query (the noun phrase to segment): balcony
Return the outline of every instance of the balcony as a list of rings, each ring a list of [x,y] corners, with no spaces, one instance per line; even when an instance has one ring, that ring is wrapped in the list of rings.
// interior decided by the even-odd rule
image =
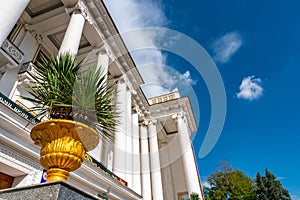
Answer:
[[[15,67],[22,63],[22,62],[24,58],[24,54],[20,49],[7,39],[6,39],[1,46],[0,51],[5,58],[6,58],[6,61],[1,58],[0,59],[0,63],[4,64],[4,63],[8,61],[13,65],[11,66],[15,66]]]

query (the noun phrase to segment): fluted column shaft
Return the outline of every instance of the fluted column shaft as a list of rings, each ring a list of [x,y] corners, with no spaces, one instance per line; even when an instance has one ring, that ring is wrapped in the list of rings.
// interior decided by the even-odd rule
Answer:
[[[162,180],[161,173],[160,162],[158,144],[157,131],[156,124],[156,120],[153,120],[149,123],[148,128],[149,134],[150,158],[151,174],[152,194],[154,200],[162,200],[163,198]]]

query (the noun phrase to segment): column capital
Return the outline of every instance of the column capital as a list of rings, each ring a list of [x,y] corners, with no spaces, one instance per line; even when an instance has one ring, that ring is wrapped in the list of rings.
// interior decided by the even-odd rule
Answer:
[[[98,54],[102,55],[107,54],[108,57],[108,52],[109,52],[107,47],[104,45],[101,46],[101,47],[93,49],[96,51],[96,55],[100,55]]]
[[[186,114],[186,113],[182,111],[183,112],[179,112],[172,115],[172,119],[175,119],[173,120],[181,118],[185,118]]]
[[[119,77],[121,78],[117,79],[117,84],[125,84],[125,81],[123,77]]]
[[[148,119],[144,119],[143,121],[138,124],[142,127],[147,127],[149,124],[149,120]]]
[[[136,102],[134,102],[134,106],[132,110],[134,114],[135,113],[138,114],[139,117],[142,117],[143,115],[143,114],[140,108]]]
[[[159,120],[153,119],[149,119],[149,124],[156,125],[158,121]]]
[[[79,1],[74,7],[65,8],[66,13],[70,15],[71,14],[74,12],[76,13],[80,13],[85,19],[89,24],[93,24],[92,18],[90,16],[86,7],[83,2]]]

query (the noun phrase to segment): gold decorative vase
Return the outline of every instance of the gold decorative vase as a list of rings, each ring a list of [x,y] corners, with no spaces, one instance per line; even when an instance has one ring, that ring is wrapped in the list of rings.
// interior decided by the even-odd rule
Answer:
[[[41,147],[40,156],[40,162],[45,169],[47,169],[47,182],[62,180],[66,181],[70,171],[71,172],[79,168],[82,163],[84,158],[85,152],[94,149],[98,145],[99,141],[99,137],[95,130],[82,123],[70,120],[56,119],[41,122],[35,125],[31,131],[30,135],[35,144]]]

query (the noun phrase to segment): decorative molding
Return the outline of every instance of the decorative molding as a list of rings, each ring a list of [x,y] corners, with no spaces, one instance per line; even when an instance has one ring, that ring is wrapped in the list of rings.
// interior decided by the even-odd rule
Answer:
[[[9,55],[11,59],[17,63],[18,65],[23,62],[24,57],[24,53],[16,46],[7,39],[3,42],[3,43],[1,47],[2,50]]]
[[[41,44],[43,39],[43,36],[34,30],[32,25],[27,23],[24,25],[26,31],[30,33],[31,33],[31,34],[36,40],[39,44]]]
[[[26,171],[29,172],[33,170],[41,170],[43,169],[39,162],[35,162],[31,159],[28,158],[21,154],[16,152],[17,151],[1,143],[0,150],[0,157],[5,160],[9,163],[12,163],[16,166],[12,166],[22,171]]]

